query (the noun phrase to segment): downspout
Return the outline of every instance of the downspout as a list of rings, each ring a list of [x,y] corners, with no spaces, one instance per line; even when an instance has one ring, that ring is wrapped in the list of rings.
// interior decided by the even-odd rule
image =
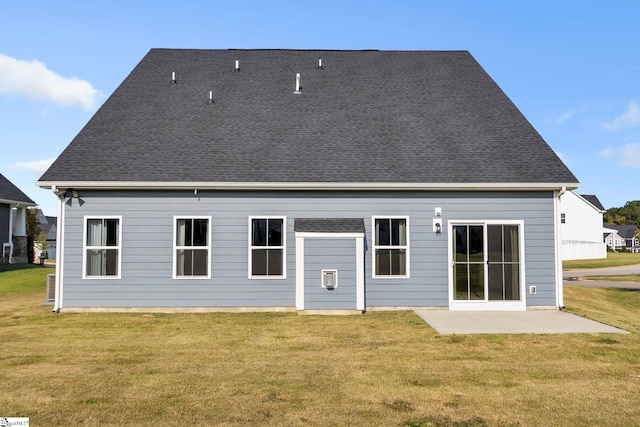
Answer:
[[[64,224],[65,220],[64,215],[64,200],[58,196],[56,185],[52,186],[52,190],[58,199],[58,213],[56,242],[57,246],[55,278],[55,295],[53,312],[58,313],[62,307],[63,274],[64,264]]]
[[[554,201],[555,207],[555,231],[556,263],[556,304],[559,309],[564,309],[563,286],[562,261],[561,228],[561,204],[560,199],[562,195],[566,193],[566,188],[564,185],[561,190],[557,193]]]
[[[13,246],[13,206],[10,205],[9,214],[9,239],[8,237],[9,243],[9,258],[8,260],[9,264],[12,264]]]

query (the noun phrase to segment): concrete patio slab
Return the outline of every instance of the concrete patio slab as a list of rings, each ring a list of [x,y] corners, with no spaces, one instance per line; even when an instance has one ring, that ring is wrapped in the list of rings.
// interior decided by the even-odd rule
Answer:
[[[573,333],[610,333],[625,334],[629,332],[575,315],[558,310],[538,310],[515,312],[473,312],[421,309],[416,309],[415,312],[440,334],[550,334]]]

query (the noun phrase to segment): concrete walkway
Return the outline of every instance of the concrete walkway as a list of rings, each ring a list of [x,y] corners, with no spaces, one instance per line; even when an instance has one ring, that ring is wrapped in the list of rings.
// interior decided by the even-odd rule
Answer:
[[[607,333],[628,334],[626,331],[559,310],[534,310],[519,312],[470,312],[428,309],[416,309],[415,312],[440,334],[549,334],[572,333]],[[640,274],[640,265],[627,266],[593,269],[563,270],[564,283],[585,286],[614,287],[632,289],[640,289],[640,283],[635,282],[589,281],[587,276],[594,275],[602,276],[611,275],[617,275]]]
[[[536,310],[516,312],[496,312],[492,311],[486,312],[437,310],[429,309],[416,309],[415,312],[440,334],[549,334],[572,333],[607,333],[628,334],[626,331],[559,310]]]

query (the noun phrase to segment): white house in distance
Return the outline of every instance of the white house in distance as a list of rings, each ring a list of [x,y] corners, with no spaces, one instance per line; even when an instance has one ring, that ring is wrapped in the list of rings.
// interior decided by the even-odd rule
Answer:
[[[26,213],[27,209],[36,205],[36,203],[0,173],[0,247],[2,250],[0,257],[0,263],[8,263],[12,264],[27,263],[28,259],[27,252]]]
[[[607,229],[609,233],[605,233],[605,241],[608,246],[614,249],[623,249],[630,252],[636,253],[640,253],[640,244],[639,240],[636,236],[638,229],[638,227],[634,225],[609,225]]]
[[[561,236],[562,260],[589,259],[597,259],[606,258],[606,246],[603,240],[603,214],[605,209],[595,195],[580,195],[572,191],[567,191],[560,197],[561,209]]]
[[[56,259],[56,247],[57,225],[57,218],[52,216],[46,216],[41,209],[37,209],[36,217],[39,223],[39,232],[46,234],[47,238],[46,237],[47,246],[46,250],[47,258],[51,260]],[[34,255],[37,260],[43,251],[39,248],[37,242],[34,242]]]
[[[603,233],[605,245],[610,248],[614,251],[618,248],[626,246],[626,240],[620,236],[618,229],[612,228],[615,227],[610,225],[605,227]]]

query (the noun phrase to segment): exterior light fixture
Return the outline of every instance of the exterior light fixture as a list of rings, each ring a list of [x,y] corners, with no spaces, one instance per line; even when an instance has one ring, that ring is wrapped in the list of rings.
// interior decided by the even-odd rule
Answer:
[[[433,218],[433,231],[437,236],[441,235],[442,231],[442,218],[438,217],[439,218]]]

